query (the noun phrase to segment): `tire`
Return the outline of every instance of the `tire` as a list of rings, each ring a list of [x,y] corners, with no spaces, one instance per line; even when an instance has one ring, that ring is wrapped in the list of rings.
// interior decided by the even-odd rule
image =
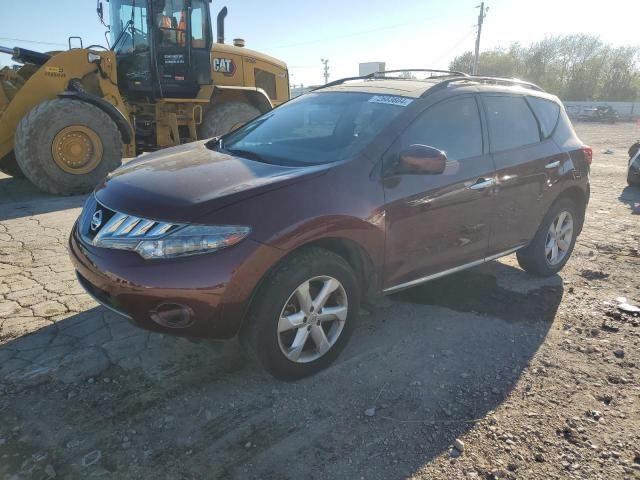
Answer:
[[[4,173],[15,178],[24,178],[24,175],[17,163],[15,156],[13,151],[0,160],[0,172]]]
[[[202,123],[198,129],[198,134],[200,139],[207,139],[223,135],[232,131],[247,123],[262,114],[257,108],[247,103],[235,102],[229,102],[213,106],[206,114]]]
[[[347,343],[352,333],[359,309],[360,293],[355,274],[349,265],[342,257],[326,250],[314,248],[302,251],[288,258],[265,279],[251,307],[241,338],[242,343],[257,357],[265,370],[278,379],[292,381],[311,375],[325,368],[333,362]],[[324,309],[318,309],[315,316],[308,307],[305,314],[294,292],[310,280],[310,300],[318,300],[322,285],[336,285],[328,282],[337,281],[340,285],[330,295]],[[342,310],[344,321],[336,320],[319,323],[315,322],[317,313],[330,308]],[[319,327],[325,333],[320,338],[327,340],[327,349],[323,355],[315,340]],[[299,327],[290,328],[294,322],[283,322],[284,317],[293,319],[296,314]],[[302,335],[302,348],[292,348],[298,335]],[[301,315],[309,315],[307,319],[303,321]],[[346,304],[346,316],[343,310]]]
[[[527,272],[534,275],[545,277],[554,275],[561,270],[569,259],[575,245],[577,235],[580,230],[580,223],[583,216],[574,202],[567,198],[561,198],[553,204],[545,216],[532,240],[528,246],[517,251],[518,264]],[[547,250],[551,225],[556,223],[562,213],[567,213],[572,221],[572,229],[570,241],[563,239],[563,243],[567,246],[561,258],[556,258],[556,262],[550,260]],[[556,249],[559,255],[562,250],[558,241]]]
[[[79,100],[69,99],[55,99],[41,103],[29,112],[18,124],[15,137],[15,153],[18,165],[28,179],[41,190],[54,194],[71,195],[89,192],[110,172],[121,165],[122,153],[122,139],[117,126],[109,116],[97,107]],[[74,135],[82,140],[76,140],[77,144],[87,145],[86,162],[84,157],[78,161],[77,165],[65,165],[66,170],[56,162],[52,149],[55,140]],[[73,131],[74,126],[86,133],[78,134]],[[69,135],[63,135],[66,128]]]
[[[629,172],[627,175],[627,184],[630,186],[640,186],[640,180],[638,180],[632,177],[632,176]]]

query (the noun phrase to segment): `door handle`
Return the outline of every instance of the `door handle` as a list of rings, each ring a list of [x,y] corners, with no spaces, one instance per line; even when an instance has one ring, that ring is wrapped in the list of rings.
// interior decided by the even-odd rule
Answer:
[[[545,168],[548,169],[552,169],[556,168],[560,166],[560,161],[558,160],[556,160],[545,165]]]
[[[483,190],[494,185],[496,183],[495,178],[487,179],[483,178],[479,178],[474,184],[468,187],[469,189],[476,190]]]

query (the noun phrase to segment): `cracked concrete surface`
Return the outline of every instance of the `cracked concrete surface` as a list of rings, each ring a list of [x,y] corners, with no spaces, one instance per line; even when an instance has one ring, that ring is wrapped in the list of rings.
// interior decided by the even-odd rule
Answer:
[[[99,374],[109,367],[137,368],[150,363],[157,353],[154,349],[161,349],[162,365],[171,357],[171,351],[189,350],[196,354],[199,346],[183,339],[171,338],[162,343],[163,336],[138,329],[117,315],[101,307],[86,294],[75,278],[75,273],[67,252],[67,235],[80,212],[85,197],[55,198],[47,197],[35,191],[28,185],[22,185],[21,195],[0,199],[0,380],[16,381],[27,380],[31,383],[45,381],[55,374],[57,379],[67,382],[82,381]],[[202,353],[208,350],[204,347],[200,347]]]

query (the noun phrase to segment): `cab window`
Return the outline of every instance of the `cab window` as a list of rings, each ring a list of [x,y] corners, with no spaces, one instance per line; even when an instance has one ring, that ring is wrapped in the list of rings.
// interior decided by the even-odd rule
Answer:
[[[157,15],[156,23],[161,32],[160,40],[161,46],[185,46],[187,30],[186,21],[186,6],[184,0],[165,0],[163,9]]]
[[[191,5],[192,5],[191,16],[192,42],[192,48],[206,48],[207,39],[206,36],[206,24],[207,18],[205,8],[205,3],[201,0],[192,0]]]

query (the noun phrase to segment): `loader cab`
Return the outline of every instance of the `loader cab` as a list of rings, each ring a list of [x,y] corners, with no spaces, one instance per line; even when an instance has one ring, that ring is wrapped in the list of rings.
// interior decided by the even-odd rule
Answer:
[[[210,0],[108,0],[110,5],[111,23],[111,44],[117,55],[119,88],[127,98],[194,98],[202,86],[211,84],[211,49],[213,41],[209,8]]]

